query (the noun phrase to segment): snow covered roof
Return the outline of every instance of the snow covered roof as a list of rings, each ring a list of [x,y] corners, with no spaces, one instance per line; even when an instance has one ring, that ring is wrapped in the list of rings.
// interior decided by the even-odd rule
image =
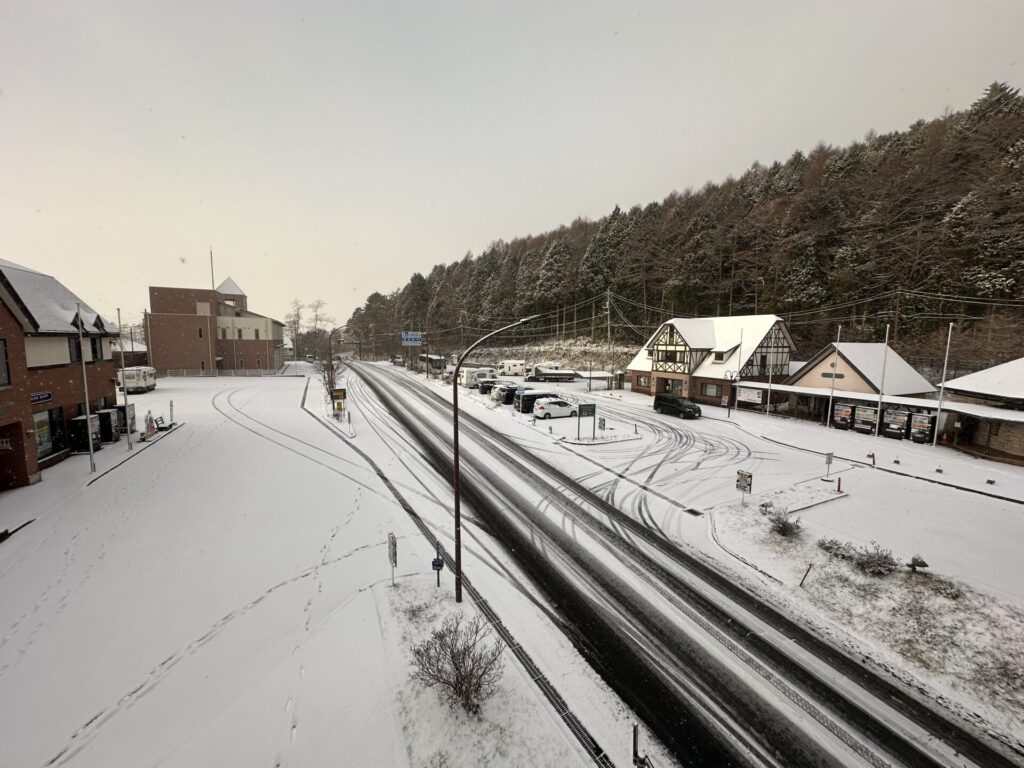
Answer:
[[[127,337],[124,341],[124,348],[125,352],[147,352],[148,350],[147,346],[142,342],[137,340],[133,341]],[[116,351],[120,351],[119,340],[114,339],[111,344],[111,348]]]
[[[884,395],[912,395],[934,392],[935,388],[896,352],[882,343],[867,343],[841,342],[838,346],[838,353],[842,358],[861,374],[867,384],[878,392],[882,383],[882,373],[884,364]],[[789,382],[796,382],[804,373],[820,363],[824,358],[835,353],[836,345],[833,341],[812,357],[804,366],[790,377]]]
[[[1024,400],[1024,357],[980,371],[950,380],[945,382],[946,389],[967,393],[991,396],[1000,398]]]
[[[238,295],[245,296],[243,291],[231,277],[227,277],[216,289],[219,293],[230,295]]]
[[[1024,411],[1020,411],[981,404],[960,402],[946,398],[942,404],[942,410],[970,415],[991,420],[1024,424]],[[868,405],[877,405],[878,394],[835,390],[833,394],[828,387],[813,387],[773,384],[770,389],[775,392],[783,392],[827,398],[832,394],[837,402],[852,400],[863,402]],[[937,399],[883,395],[883,405],[898,405],[928,409],[934,411],[938,409],[939,403]],[[766,382],[742,381],[737,386],[755,389],[766,390],[770,387]]]
[[[709,354],[690,375],[723,378],[724,372],[739,370],[776,323],[781,323],[781,318],[775,315],[748,315],[742,316],[695,318],[674,318],[661,325],[637,354],[627,368],[631,371],[648,372],[652,370],[650,350],[666,324],[671,324],[691,349],[723,353],[723,359],[715,362],[714,355]],[[788,334],[783,323],[782,327],[788,339]]]
[[[83,301],[53,277],[21,266],[0,258],[0,273],[29,315],[33,333],[67,334],[78,333],[76,322],[78,307],[80,303],[82,329],[84,334],[105,335],[118,335],[118,329],[113,323],[109,323]]]

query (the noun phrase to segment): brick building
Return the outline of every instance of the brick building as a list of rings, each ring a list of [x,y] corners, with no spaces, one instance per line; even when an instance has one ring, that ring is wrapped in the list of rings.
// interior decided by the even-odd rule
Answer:
[[[782,319],[774,315],[755,315],[711,318],[677,318],[662,323],[628,367],[632,390],[649,394],[673,393],[704,403],[720,405],[723,397],[733,397],[733,383],[736,378],[749,381],[782,380],[789,375],[790,358],[794,344]]]
[[[111,341],[119,335],[116,329],[53,277],[0,259],[0,491],[39,481],[42,470],[68,457],[67,421],[86,412],[81,360],[85,358],[91,411],[116,405],[115,365],[111,357]]]
[[[201,375],[219,370],[226,371],[277,369],[283,365],[283,323],[248,310],[246,296],[232,279],[228,277],[216,290],[150,286],[150,311],[143,320],[150,365],[160,372],[171,370],[186,370]]]

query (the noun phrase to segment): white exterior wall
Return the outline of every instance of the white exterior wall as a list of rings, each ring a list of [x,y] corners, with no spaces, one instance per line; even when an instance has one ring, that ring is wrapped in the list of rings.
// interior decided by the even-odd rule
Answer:
[[[28,368],[68,364],[70,359],[67,337],[38,337],[26,336],[25,340],[26,358]]]
[[[259,340],[272,340],[272,322],[267,318],[244,317],[228,317],[218,316],[217,321],[217,329],[218,338],[221,338],[221,329],[227,329],[226,340],[238,339],[237,330],[242,329],[242,340],[255,340],[255,331],[259,329]]]

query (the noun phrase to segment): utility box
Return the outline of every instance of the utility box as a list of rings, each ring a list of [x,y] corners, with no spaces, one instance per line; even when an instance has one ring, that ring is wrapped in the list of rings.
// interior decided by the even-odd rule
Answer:
[[[115,406],[120,418],[118,427],[120,432],[125,433],[131,432],[133,435],[136,431],[135,405],[130,402],[127,406],[123,405]]]
[[[68,423],[68,434],[72,452],[83,453],[89,452],[91,440],[93,451],[101,450],[102,445],[100,427],[100,420],[98,414],[93,414],[88,419],[84,415],[73,418]]]
[[[119,441],[120,437],[120,431],[119,427],[120,415],[116,408],[99,410],[96,415],[99,419],[101,442],[108,443]]]

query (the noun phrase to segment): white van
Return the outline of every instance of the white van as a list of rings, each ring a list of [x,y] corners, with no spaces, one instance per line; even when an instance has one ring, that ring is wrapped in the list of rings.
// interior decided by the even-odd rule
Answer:
[[[458,385],[464,387],[469,387],[473,375],[477,369],[473,368],[462,367],[459,371],[458,381]]]
[[[487,367],[489,368],[479,368],[475,369],[469,381],[468,387],[475,389],[479,387],[479,383],[483,380],[496,378],[496,372],[494,368]]]
[[[128,393],[148,392],[156,388],[156,369],[148,366],[134,366],[118,371],[117,380],[118,387],[122,389],[126,388]]]
[[[498,363],[497,372],[499,376],[525,376],[525,360],[503,360]]]

